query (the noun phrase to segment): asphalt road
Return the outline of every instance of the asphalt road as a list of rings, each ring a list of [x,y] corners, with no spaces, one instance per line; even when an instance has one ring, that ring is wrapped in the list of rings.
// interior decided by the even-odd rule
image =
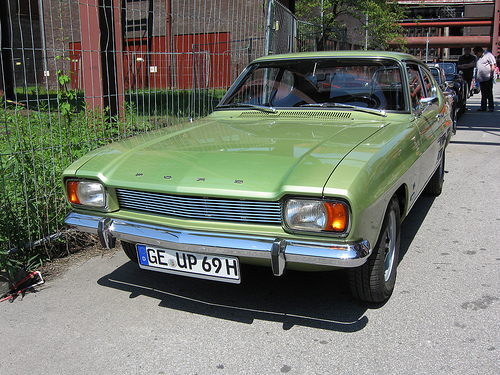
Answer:
[[[477,113],[479,94],[469,100],[469,110],[459,121],[458,132],[447,149],[445,185],[442,195],[436,198],[421,197],[403,225],[402,253],[395,293],[385,305],[373,306],[351,300],[342,273],[305,274],[289,272],[282,278],[274,278],[268,269],[244,268],[243,282],[239,286],[141,271],[119,251],[76,263],[63,275],[13,303],[0,303],[0,374],[323,374],[500,374],[500,368],[500,203],[500,82],[495,87],[496,113]]]

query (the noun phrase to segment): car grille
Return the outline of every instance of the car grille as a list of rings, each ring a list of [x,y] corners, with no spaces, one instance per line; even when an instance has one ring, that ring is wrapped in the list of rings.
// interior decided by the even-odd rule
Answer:
[[[116,189],[116,191],[120,208],[180,218],[213,220],[224,221],[244,222],[264,224],[281,224],[281,206],[279,202],[250,201],[246,200],[224,199],[181,196],[121,189]]]

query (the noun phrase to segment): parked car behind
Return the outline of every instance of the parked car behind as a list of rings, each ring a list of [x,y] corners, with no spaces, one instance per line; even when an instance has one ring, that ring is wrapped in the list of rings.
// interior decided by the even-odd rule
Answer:
[[[439,63],[433,63],[434,66],[442,68],[444,70],[447,82],[453,82],[456,91],[458,96],[458,110],[459,108],[457,119],[465,112],[467,99],[469,96],[469,90],[467,82],[463,79],[462,75],[458,72],[457,68],[457,64],[454,62],[441,62]]]
[[[394,290],[401,235],[401,224],[423,191],[437,196],[442,191],[445,163],[445,150],[451,136],[452,122],[449,105],[427,66],[412,56],[398,53],[341,51],[276,55],[260,58],[251,63],[236,80],[213,113],[203,119],[169,127],[108,145],[91,152],[67,168],[63,174],[64,187],[73,210],[65,220],[69,226],[98,235],[104,246],[113,247],[117,239],[121,240],[125,253],[143,269],[233,283],[242,282],[240,263],[266,265],[278,277],[288,269],[311,271],[347,269],[350,289],[357,299],[373,302],[385,301]]]
[[[454,135],[456,133],[457,121],[459,114],[459,98],[457,93],[455,90],[456,87],[454,82],[447,82],[444,70],[439,67],[431,66],[429,68],[440,88],[443,92],[445,96],[448,100],[451,110],[451,116],[453,124],[452,129]]]

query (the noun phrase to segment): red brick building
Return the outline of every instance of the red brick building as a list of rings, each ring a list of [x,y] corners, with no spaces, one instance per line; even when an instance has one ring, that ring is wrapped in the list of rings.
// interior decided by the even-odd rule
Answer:
[[[206,1],[202,0],[61,0],[0,0],[0,7],[2,34],[2,77],[12,78],[11,86],[40,85],[56,89],[58,73],[71,75],[72,88],[91,90],[94,96],[107,95],[97,90],[100,82],[108,80],[116,81],[125,89],[227,87],[249,60],[264,54],[265,1],[223,0]]]

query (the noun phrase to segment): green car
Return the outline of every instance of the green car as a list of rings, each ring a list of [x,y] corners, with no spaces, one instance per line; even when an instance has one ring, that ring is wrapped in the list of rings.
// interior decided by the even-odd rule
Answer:
[[[64,187],[73,210],[65,220],[70,227],[98,235],[104,247],[113,247],[119,238],[127,256],[143,269],[233,283],[241,282],[240,264],[266,265],[278,277],[288,269],[316,271],[346,268],[352,293],[358,299],[379,303],[389,298],[394,289],[401,234],[401,223],[422,193],[440,194],[443,182],[446,147],[451,137],[450,107],[429,70],[419,59],[401,53],[338,51],[267,56],[253,61],[236,80],[213,113],[206,118],[133,137],[95,150],[68,167],[63,174]]]

